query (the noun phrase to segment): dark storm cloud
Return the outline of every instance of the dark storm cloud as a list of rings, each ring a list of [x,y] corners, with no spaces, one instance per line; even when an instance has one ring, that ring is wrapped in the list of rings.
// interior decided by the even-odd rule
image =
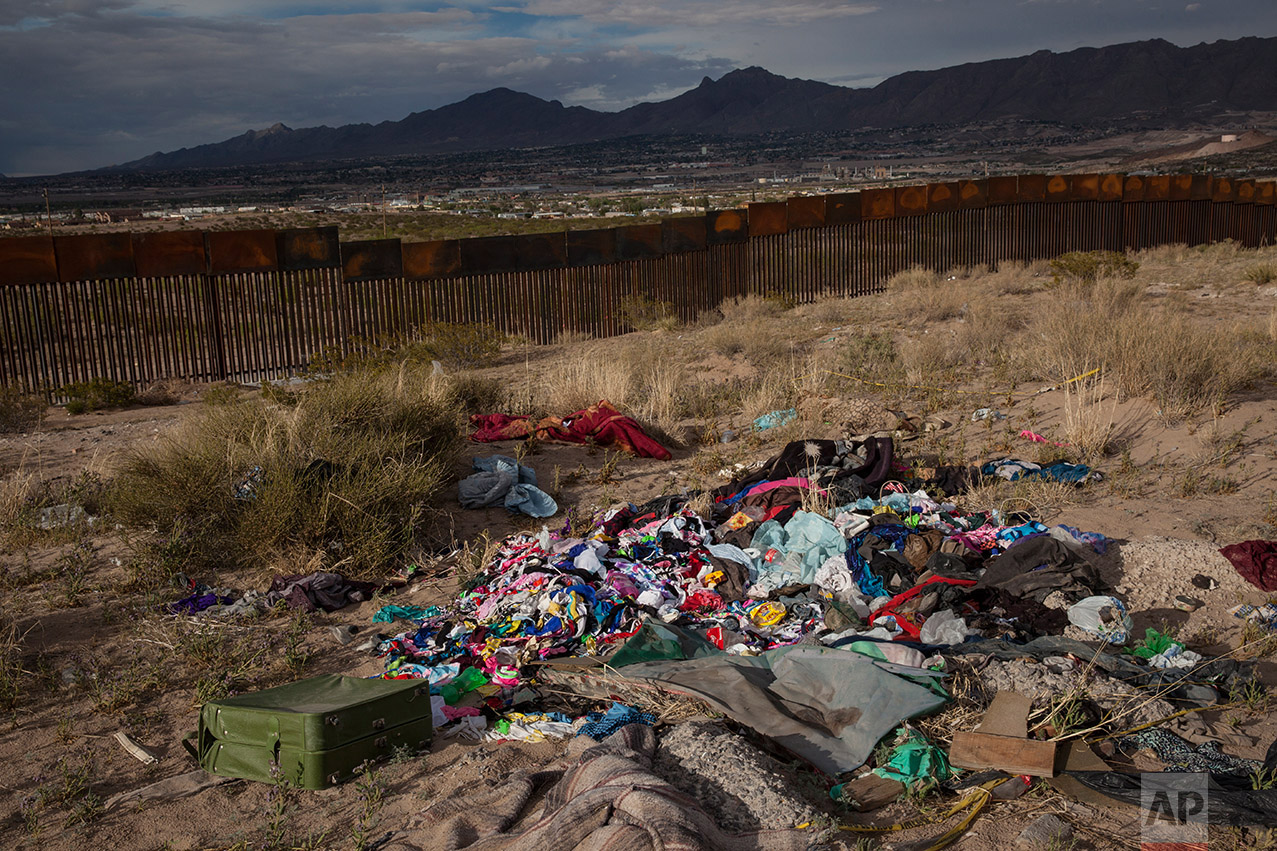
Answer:
[[[866,86],[897,72],[1028,53],[1162,37],[1183,45],[1223,38],[1277,34],[1277,4],[1269,0],[1200,0],[1192,4],[1133,0],[901,0],[850,3],[833,0],[510,0],[503,3],[334,0],[0,0],[0,143],[0,172],[39,173],[96,167],[164,150],[216,141],[280,121],[295,127],[394,119],[500,85],[599,109],[619,109],[638,100],[666,98],[737,66],[760,65],[780,74]]]

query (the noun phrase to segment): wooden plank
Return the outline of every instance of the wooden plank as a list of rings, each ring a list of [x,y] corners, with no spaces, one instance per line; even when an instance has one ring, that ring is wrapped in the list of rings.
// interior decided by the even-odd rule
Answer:
[[[837,800],[859,812],[867,812],[875,810],[894,802],[906,792],[906,786],[899,781],[880,777],[873,772],[843,783],[832,791],[838,792]]]
[[[1011,774],[1050,777],[1055,777],[1056,742],[1042,741],[976,732],[959,732],[954,734],[949,760],[954,767],[974,769],[997,769]]]
[[[976,728],[976,732],[1013,737],[1022,739],[1028,737],[1027,717],[1031,707],[1031,700],[1026,696],[1013,692],[1002,691],[996,694],[981,722]]]

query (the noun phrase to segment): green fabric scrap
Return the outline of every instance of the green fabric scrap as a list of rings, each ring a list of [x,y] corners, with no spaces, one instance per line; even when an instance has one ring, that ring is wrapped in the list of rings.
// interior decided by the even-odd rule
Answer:
[[[661,661],[678,661],[722,654],[723,652],[706,639],[689,630],[649,619],[607,662],[610,667],[617,668],[642,662]]]
[[[908,727],[901,727],[897,732],[897,742],[886,764],[874,769],[874,773],[883,778],[897,780],[911,789],[931,787],[948,779],[953,773],[944,752],[930,743],[922,734]]]

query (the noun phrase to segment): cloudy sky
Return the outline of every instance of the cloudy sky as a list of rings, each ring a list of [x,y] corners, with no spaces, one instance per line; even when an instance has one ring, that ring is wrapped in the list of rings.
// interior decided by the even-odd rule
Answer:
[[[1254,35],[1277,36],[1277,0],[721,0],[508,0],[496,3],[456,0],[0,0],[0,172],[23,175],[102,167],[160,151],[220,140],[281,121],[292,127],[395,120],[499,85],[595,109],[616,110],[642,100],[666,99],[737,67],[759,65],[778,74],[853,86],[870,86],[895,73],[987,59],[1160,37],[1181,45]]]

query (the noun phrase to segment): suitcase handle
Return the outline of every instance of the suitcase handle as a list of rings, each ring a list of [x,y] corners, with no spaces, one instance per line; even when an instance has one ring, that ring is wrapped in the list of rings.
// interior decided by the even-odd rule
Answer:
[[[198,735],[198,731],[190,731],[182,740],[182,745],[195,761],[199,765],[199,755],[196,747],[192,744],[196,739]]]

